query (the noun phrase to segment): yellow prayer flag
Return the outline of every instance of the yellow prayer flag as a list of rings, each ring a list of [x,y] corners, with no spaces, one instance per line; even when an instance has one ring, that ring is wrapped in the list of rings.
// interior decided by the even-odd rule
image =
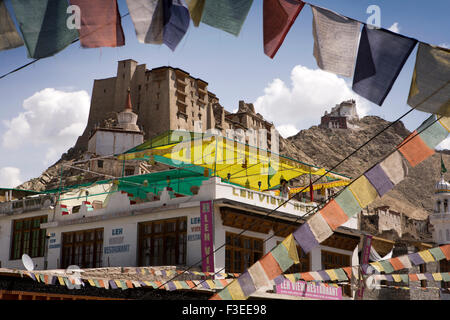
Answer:
[[[88,279],[88,281],[90,285],[95,287],[96,286],[94,281],[92,279]]]
[[[65,285],[65,283],[62,277],[60,276],[58,276],[58,280],[60,284],[61,285]]]
[[[351,191],[358,202],[361,208],[365,208],[369,204],[371,203],[377,198],[378,194],[376,190],[369,181],[363,174],[350,185],[349,190]]]
[[[373,262],[369,264],[374,267],[378,272],[382,272],[385,271],[382,265],[378,262]]]
[[[113,280],[116,284],[118,288],[122,288],[122,284],[120,280]]]
[[[395,282],[401,282],[402,281],[400,275],[396,274],[393,274],[392,276]]]
[[[173,281],[174,284],[177,289],[183,289],[183,287],[180,282],[181,281]]]
[[[338,278],[334,270],[332,269],[328,269],[330,270],[325,270],[325,271],[329,276],[332,281],[334,281],[338,279]]]
[[[148,286],[152,286],[152,285],[150,281],[142,281]]]
[[[233,300],[246,300],[246,297],[242,290],[240,285],[236,278],[229,286],[227,286],[229,292]]]
[[[435,260],[433,256],[431,254],[429,250],[426,250],[422,251],[418,252],[418,253],[423,260],[428,263],[429,262],[434,262]]]
[[[435,281],[442,281],[443,279],[441,273],[432,273],[432,275]]]
[[[450,117],[443,117],[438,120],[443,127],[449,132],[450,132]]]
[[[282,243],[286,248],[288,252],[289,257],[293,260],[294,264],[298,264],[299,263],[299,259],[298,254],[296,243],[294,239],[292,232],[291,234],[282,241]]]
[[[290,281],[294,283],[296,282],[295,276],[292,274],[286,274],[285,277]]]
[[[215,281],[210,280],[206,280],[206,282],[212,290],[213,289],[216,287],[216,286],[214,282]]]

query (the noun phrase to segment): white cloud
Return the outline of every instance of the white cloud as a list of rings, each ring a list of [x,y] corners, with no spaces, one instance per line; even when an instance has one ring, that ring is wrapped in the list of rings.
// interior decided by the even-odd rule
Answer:
[[[283,138],[287,138],[291,136],[296,135],[299,131],[295,126],[290,124],[285,124],[287,125],[282,125],[275,127]]]
[[[387,29],[393,32],[398,33],[400,32],[400,28],[398,22],[394,22],[393,25],[392,25]]]
[[[19,168],[11,167],[3,167],[1,168],[0,169],[0,187],[7,188],[13,188],[21,184],[22,180],[20,174],[20,170]]]
[[[264,95],[257,98],[254,104],[256,111],[260,113],[267,119],[273,120],[281,135],[290,134],[295,131],[294,135],[301,129],[306,129],[313,125],[318,125],[325,111],[330,111],[332,107],[341,102],[352,98],[356,100],[357,109],[360,117],[367,115],[370,108],[369,102],[359,96],[351,90],[351,85],[347,84],[345,80],[331,73],[318,69],[313,70],[297,64],[293,69],[291,73],[291,85],[289,88],[281,79],[274,79],[264,90]]]
[[[442,43],[437,46],[441,47],[450,49],[450,44],[446,43]]]
[[[42,148],[42,160],[45,165],[49,165],[58,159],[61,155],[74,145],[78,136],[82,134],[84,128],[87,122],[90,102],[90,97],[86,91],[66,92],[51,88],[47,88],[36,93],[30,97],[24,100],[23,105],[24,111],[14,118],[10,120],[3,121],[7,129],[2,138],[2,146],[15,151],[18,150],[26,156],[27,146],[33,146]]]

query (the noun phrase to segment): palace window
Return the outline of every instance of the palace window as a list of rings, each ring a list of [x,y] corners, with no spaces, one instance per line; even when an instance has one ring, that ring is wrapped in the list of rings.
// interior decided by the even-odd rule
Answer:
[[[260,259],[263,255],[263,240],[261,239],[244,236],[226,232],[225,263],[225,268],[226,272],[237,273],[243,272]]]
[[[40,229],[40,224],[47,222],[47,216],[38,216],[40,217],[35,217],[17,220],[13,220],[13,230],[11,251],[10,256],[11,260],[22,258],[22,254],[27,254],[32,257],[44,257],[46,229]]]
[[[62,233],[62,263],[61,268],[66,268],[70,265],[76,265],[82,268],[93,268],[102,267],[103,234],[103,228],[98,228],[96,229],[92,229],[73,232],[68,232]]]
[[[187,218],[183,217],[170,219],[139,223],[139,251],[138,264],[141,266],[177,265],[186,265]]]

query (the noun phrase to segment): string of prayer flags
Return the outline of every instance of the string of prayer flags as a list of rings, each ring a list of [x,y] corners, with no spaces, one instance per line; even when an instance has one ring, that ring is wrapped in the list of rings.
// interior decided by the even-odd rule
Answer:
[[[331,199],[319,212],[328,224],[332,230],[336,230],[335,229],[349,220],[349,218],[342,209],[337,203],[334,199]]]
[[[129,12],[134,25],[135,31],[137,38],[140,43],[159,44],[163,44],[163,9],[162,0],[126,0]]]
[[[6,50],[16,48],[22,46],[24,43],[22,39],[17,31],[13,21],[5,5],[3,0],[0,0],[0,50]]]
[[[334,233],[326,221],[321,214],[315,214],[305,223],[308,224],[311,231],[315,237],[318,242],[320,243],[327,239],[328,238]]]
[[[215,0],[205,0],[205,4],[201,21],[202,22],[211,26],[232,34],[238,36],[252,4],[254,0],[223,0],[219,1]]]
[[[298,245],[302,248],[305,253],[305,254],[309,253],[312,249],[319,245],[319,243],[314,235],[311,230],[309,225],[307,223],[303,223],[296,231],[294,231],[293,235]]]
[[[412,79],[407,103],[418,110],[446,116],[450,116],[450,92],[449,88],[450,84],[450,49],[435,46],[420,42],[417,51],[414,71]]]
[[[77,29],[69,29],[66,24],[67,12],[67,0],[42,0],[38,1],[18,0],[11,0],[12,6],[28,51],[28,57],[36,59],[51,56],[57,53],[72,43],[78,37],[78,33]]]
[[[264,0],[263,5],[263,28],[264,50],[265,54],[271,58],[273,58],[282,44],[286,36],[301,10],[303,9],[305,3],[301,1],[291,0]]]
[[[88,0],[69,0],[71,4],[79,7],[81,13],[80,17],[81,21],[81,27],[79,31],[81,46],[85,48],[112,47],[116,47],[125,45],[125,39],[122,27],[120,14],[116,0],[98,0],[94,1]]]
[[[192,20],[195,27],[198,27],[200,23],[202,16],[205,4],[205,0],[188,0],[188,7],[190,14]]]
[[[390,31],[364,25],[361,35],[360,40],[356,63],[352,89],[354,91],[372,102],[381,106],[387,95],[391,89],[404,64],[417,42],[416,39],[406,37]]]
[[[189,11],[186,4],[184,0],[170,0],[166,1],[163,1],[163,12],[164,16],[163,23],[163,41],[173,52],[177,46],[184,36],[187,31],[190,22],[190,18]]]
[[[314,47],[313,54],[319,67],[324,70],[347,77],[351,77],[353,75],[358,47],[361,23],[323,8],[311,5],[313,16],[313,27]]]
[[[335,200],[337,204],[341,207],[344,213],[350,218],[362,210],[362,209],[357,200],[353,194],[349,189],[347,186],[340,194],[336,196]]]

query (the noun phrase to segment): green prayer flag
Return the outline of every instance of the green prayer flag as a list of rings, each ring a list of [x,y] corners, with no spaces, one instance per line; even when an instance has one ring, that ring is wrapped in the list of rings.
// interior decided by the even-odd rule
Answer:
[[[342,209],[346,215],[350,218],[362,210],[362,209],[352,193],[348,188],[345,188],[335,199],[335,200]]]
[[[279,265],[281,270],[284,271],[288,269],[289,267],[293,265],[293,261],[290,257],[286,247],[281,243],[279,245],[275,247],[272,251],[272,255]]]
[[[238,36],[252,4],[253,0],[206,0],[201,21],[204,23],[232,34]]]
[[[21,0],[11,0],[15,15],[21,30],[28,52],[28,57],[36,59],[51,56],[62,50],[78,38],[78,29],[68,29],[67,21],[71,15],[67,13],[68,4],[67,0],[41,0],[37,1]]]

